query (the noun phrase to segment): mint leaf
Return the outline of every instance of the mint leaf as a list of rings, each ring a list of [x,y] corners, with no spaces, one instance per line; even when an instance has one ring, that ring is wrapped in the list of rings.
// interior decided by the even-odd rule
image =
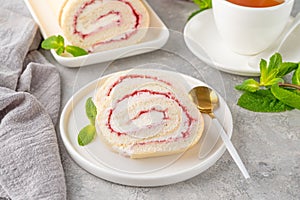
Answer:
[[[71,54],[75,57],[86,55],[89,53],[85,50],[79,47],[70,45],[67,45],[65,48],[66,51]]]
[[[56,50],[57,55],[61,55],[65,50],[64,46],[60,47]]]
[[[259,90],[253,93],[249,92],[245,92],[239,99],[237,104],[242,107],[248,110],[256,112],[280,112],[294,109],[280,101],[276,98],[273,95],[270,90]]]
[[[267,65],[267,61],[263,59],[261,59],[260,64],[260,70],[261,74],[260,78],[260,82],[262,82],[262,80],[266,80],[268,75]]]
[[[284,83],[284,80],[281,78],[273,78],[275,79],[271,79],[271,80],[267,82],[265,86],[271,86],[275,84],[282,83]]]
[[[277,74],[277,78],[278,76],[279,78],[285,76],[287,74],[288,74],[294,70],[297,69],[298,65],[297,63],[287,62],[283,62],[285,63],[281,63],[279,66],[279,69]]]
[[[85,127],[79,132],[78,136],[77,140],[78,138],[78,143],[80,146],[84,146],[88,144],[94,139],[96,132],[95,126],[91,125],[88,125]]]
[[[258,90],[259,90],[260,86],[258,82],[256,80],[252,79],[248,79],[244,81],[241,85],[237,85],[235,88],[238,90],[246,91],[250,92],[254,92]]]
[[[260,85],[263,86],[268,86],[272,85],[273,79],[277,77],[278,71],[278,66],[282,63],[282,59],[280,54],[276,53],[273,55],[272,55],[270,59],[268,65],[266,61],[262,59],[260,65],[261,74],[260,81]]]
[[[278,86],[280,85],[276,84],[272,86],[271,89],[272,94],[279,100],[287,105],[291,107],[296,108],[300,110],[300,95],[296,93],[286,89],[280,87]]]
[[[298,67],[295,71],[292,78],[292,83],[296,85],[300,85],[300,64],[299,62]]]
[[[193,0],[195,4],[199,6],[200,9],[207,8],[211,8],[212,6],[212,0]]]
[[[62,36],[58,35],[59,36],[51,36],[43,41],[41,45],[42,48],[47,50],[54,49],[58,49],[62,47],[64,47],[64,38]]]
[[[85,105],[86,113],[87,116],[90,121],[90,122],[93,126],[95,123],[95,121],[97,113],[97,109],[93,102],[91,97],[89,98],[88,98]]]
[[[280,54],[278,53],[276,53],[272,55],[269,61],[269,66],[268,64],[267,72],[268,74],[272,74],[272,71],[278,68],[278,67],[282,62],[282,58]]]

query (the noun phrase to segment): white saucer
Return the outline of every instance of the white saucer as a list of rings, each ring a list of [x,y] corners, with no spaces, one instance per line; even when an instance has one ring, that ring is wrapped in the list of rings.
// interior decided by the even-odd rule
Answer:
[[[231,51],[224,43],[219,35],[214,21],[212,9],[208,9],[200,13],[195,16],[189,21],[187,23],[184,30],[184,36],[187,47],[191,50],[191,52],[197,56],[197,57],[216,69],[230,73],[239,75],[252,76],[259,76],[260,72],[258,63],[253,67],[248,64],[255,56],[246,56],[237,54]],[[298,26],[293,32],[285,42],[279,51],[283,57],[286,61],[297,62],[300,60],[300,55],[299,40],[295,36],[299,35],[300,28]],[[268,61],[270,54],[271,56],[274,52],[273,47],[264,51],[261,56]]]
[[[60,134],[67,150],[73,159],[83,168],[89,172],[103,179],[120,184],[135,186],[157,186],[170,184],[186,180],[201,173],[210,167],[222,156],[226,149],[223,142],[219,139],[218,143],[216,144],[208,155],[202,159],[198,159],[199,143],[187,151],[181,154],[151,158],[139,159],[131,159],[113,152],[97,137],[89,144],[83,147],[78,145],[77,138],[80,129],[89,123],[85,113],[85,103],[88,97],[93,97],[99,80],[95,80],[84,87],[75,94],[72,97],[67,103],[62,112],[60,120]],[[228,106],[223,98],[219,94],[220,106],[214,112],[230,138],[232,136],[233,126],[232,116]],[[215,143],[210,138],[210,136],[220,130],[212,124],[210,117],[204,114],[205,125],[203,135],[201,141],[207,135],[208,139],[204,141],[212,145]],[[161,70],[161,73],[165,73],[170,76],[176,77],[177,76],[179,80],[183,78],[188,83],[191,88],[200,85],[207,85],[197,79],[186,75],[171,71]],[[108,76],[99,79],[105,78]]]

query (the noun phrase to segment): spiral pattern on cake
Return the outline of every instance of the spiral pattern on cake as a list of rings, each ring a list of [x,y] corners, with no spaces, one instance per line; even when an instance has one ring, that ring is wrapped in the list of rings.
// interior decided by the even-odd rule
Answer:
[[[71,44],[92,51],[101,51],[131,45],[140,41],[146,34],[149,23],[149,15],[148,11],[144,5],[140,0],[67,0],[62,6],[59,18],[59,22],[64,35]]]
[[[129,71],[123,72],[112,75],[101,81],[94,97],[94,101],[97,108],[96,126],[97,132],[105,143],[115,151],[132,158],[140,158],[167,155],[182,152],[196,144],[201,137],[204,125],[203,119],[200,113],[188,97],[188,89],[181,85],[181,79],[170,77],[168,73],[162,70],[141,69]]]

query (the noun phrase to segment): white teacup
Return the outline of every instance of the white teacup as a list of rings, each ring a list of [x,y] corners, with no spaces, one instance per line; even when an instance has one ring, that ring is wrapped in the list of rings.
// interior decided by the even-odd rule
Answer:
[[[234,4],[225,0],[212,0],[214,18],[218,31],[225,43],[231,50],[239,54],[252,55],[259,53],[269,47],[279,36],[284,29],[289,19],[294,2],[294,0],[286,0],[282,3],[278,5],[269,7],[247,7]]]

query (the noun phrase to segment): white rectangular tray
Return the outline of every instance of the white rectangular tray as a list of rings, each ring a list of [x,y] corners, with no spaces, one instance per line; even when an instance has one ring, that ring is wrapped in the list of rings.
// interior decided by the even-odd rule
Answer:
[[[140,54],[153,51],[159,49],[164,46],[167,41],[169,37],[169,32],[166,26],[154,11],[145,0],[142,0],[148,9],[150,16],[150,27],[144,39],[137,44],[121,48],[119,48],[101,52],[91,53],[85,56],[75,57],[65,57],[57,55],[53,49],[51,52],[54,57],[61,65],[69,67],[78,67],[85,66],[108,61],[126,57]],[[64,36],[60,27],[57,19],[53,11],[48,4],[48,0],[24,0],[34,19],[39,26],[42,34],[44,38],[54,35],[60,35]]]

